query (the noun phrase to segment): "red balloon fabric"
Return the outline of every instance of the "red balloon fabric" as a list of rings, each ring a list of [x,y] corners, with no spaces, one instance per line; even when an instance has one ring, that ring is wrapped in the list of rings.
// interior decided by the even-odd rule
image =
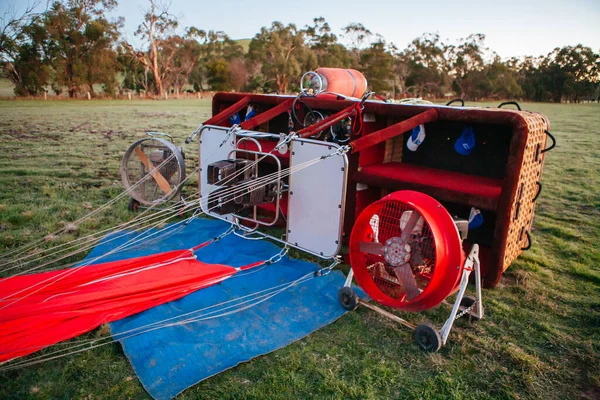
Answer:
[[[192,250],[178,250],[125,260],[35,274],[11,277],[0,280],[0,363],[29,354],[56,343],[90,331],[102,324],[118,320],[164,303],[178,299],[194,291],[217,283],[233,275],[239,270],[250,268],[256,265],[251,265],[238,269],[225,265],[204,263],[196,260]]]

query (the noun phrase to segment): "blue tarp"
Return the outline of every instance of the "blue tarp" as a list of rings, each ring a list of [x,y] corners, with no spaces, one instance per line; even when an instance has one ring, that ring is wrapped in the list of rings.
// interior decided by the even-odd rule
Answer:
[[[191,386],[240,363],[281,348],[336,320],[345,313],[337,301],[337,291],[344,285],[345,276],[337,270],[327,275],[309,279],[261,301],[255,300],[242,304],[251,299],[245,296],[281,285],[285,285],[305,276],[311,277],[319,267],[313,263],[285,257],[280,261],[268,266],[241,272],[219,284],[193,293],[179,300],[162,305],[111,324],[111,333],[121,341],[125,352],[141,382],[150,395],[157,399],[169,399]],[[142,242],[140,246],[102,258],[99,262],[122,259],[176,249],[190,248],[226,231],[229,224],[214,220],[196,219],[187,225],[180,225]],[[195,253],[202,262],[240,266],[267,259],[280,252],[280,248],[266,241],[249,241],[233,235],[229,235]],[[204,320],[154,330],[132,337],[131,330],[185,314],[192,313],[186,317],[204,318]],[[106,253],[133,237],[126,236],[97,246],[87,259]]]

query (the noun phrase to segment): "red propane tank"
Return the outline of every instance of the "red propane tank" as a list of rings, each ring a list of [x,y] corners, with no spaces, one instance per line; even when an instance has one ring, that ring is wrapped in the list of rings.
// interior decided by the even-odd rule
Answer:
[[[367,81],[362,73],[354,69],[332,68],[327,68],[323,67],[306,73],[301,82],[305,82],[305,78],[309,78],[309,85],[317,94],[323,92],[330,92],[346,96],[360,98],[366,93],[367,87]]]

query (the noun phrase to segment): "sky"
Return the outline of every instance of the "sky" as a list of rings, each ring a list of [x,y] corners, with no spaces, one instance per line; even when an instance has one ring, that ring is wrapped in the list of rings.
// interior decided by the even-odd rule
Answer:
[[[600,52],[600,0],[493,0],[455,0],[397,1],[315,0],[246,1],[238,0],[171,0],[170,12],[178,17],[182,26],[193,26],[205,30],[222,30],[234,39],[252,38],[263,26],[269,26],[275,20],[285,23],[293,23],[300,27],[312,23],[313,18],[323,16],[336,34],[341,34],[342,28],[351,22],[359,22],[375,33],[381,34],[388,41],[403,49],[415,38],[426,32],[438,33],[444,42],[452,43],[473,33],[482,33],[486,35],[486,45],[504,58],[528,55],[544,55],[559,46],[582,44]],[[133,34],[147,8],[148,0],[119,0],[119,6],[110,14],[125,17],[125,32],[128,38],[135,42]],[[0,0],[0,10],[5,9],[9,3],[21,5],[27,0]]]

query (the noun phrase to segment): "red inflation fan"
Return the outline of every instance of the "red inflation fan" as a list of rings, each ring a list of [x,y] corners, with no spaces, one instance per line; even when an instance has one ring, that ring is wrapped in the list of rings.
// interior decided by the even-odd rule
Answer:
[[[467,313],[475,318],[480,318],[484,315],[481,300],[481,282],[479,260],[479,246],[474,243],[467,257],[463,251],[466,221],[453,218],[439,202],[424,193],[406,190],[394,192],[373,203],[363,210],[353,226],[349,249],[352,268],[345,285],[339,292],[340,304],[349,311],[355,309],[359,303],[403,325],[415,330],[415,338],[420,347],[429,351],[437,351],[446,341],[455,319]],[[416,326],[401,318],[378,307],[358,299],[350,285],[353,275],[368,295],[380,304],[405,311],[423,311],[437,306],[453,293],[459,291],[451,312],[441,331],[427,324]],[[465,295],[471,272],[475,272],[476,298]],[[458,226],[463,228],[462,234]]]
[[[260,262],[237,268],[220,264],[208,264],[196,260],[193,251],[201,246],[192,249],[172,251],[124,260],[35,274],[12,277],[0,280],[0,332],[0,363],[29,354],[56,343],[90,331],[102,324],[118,320],[170,301],[176,300],[199,289],[207,287],[227,279],[240,271],[264,264]]]
[[[408,311],[422,311],[438,305],[456,288],[461,275],[465,257],[461,245],[461,241],[455,224],[448,212],[434,199],[420,192],[408,191],[395,192],[372,204],[364,210],[356,221],[352,231],[350,243],[350,255],[352,268],[359,284],[373,299],[384,305]]]

